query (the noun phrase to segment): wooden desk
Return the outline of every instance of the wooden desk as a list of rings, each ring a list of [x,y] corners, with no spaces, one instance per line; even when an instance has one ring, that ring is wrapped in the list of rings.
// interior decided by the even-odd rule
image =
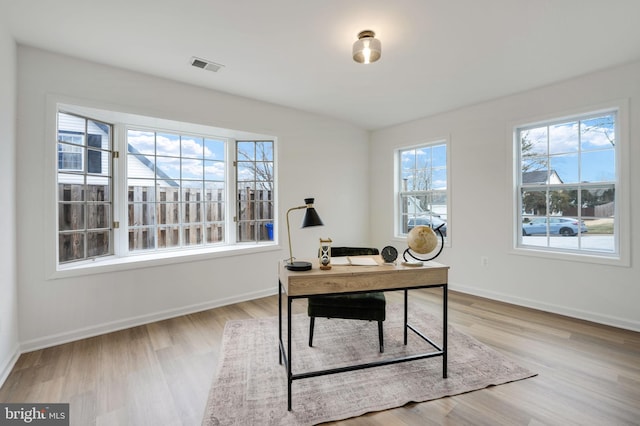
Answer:
[[[278,286],[279,304],[279,363],[284,363],[287,371],[288,391],[288,410],[291,411],[292,404],[291,391],[293,380],[362,369],[439,356],[443,357],[443,378],[447,378],[447,288],[449,267],[435,262],[427,262],[421,267],[384,264],[380,256],[373,256],[378,262],[377,266],[334,266],[329,270],[321,270],[316,259],[312,270],[299,272],[287,270],[281,262],[279,269],[279,282]],[[328,295],[376,291],[390,291],[392,290],[404,290],[404,342],[406,346],[408,330],[412,331],[435,348],[435,351],[420,354],[345,367],[293,374],[291,370],[291,308],[293,300],[299,298],[307,298],[314,295]],[[408,323],[408,289],[441,287],[443,291],[443,327],[442,346],[438,345]],[[282,330],[282,295],[287,296],[287,343],[285,348]]]

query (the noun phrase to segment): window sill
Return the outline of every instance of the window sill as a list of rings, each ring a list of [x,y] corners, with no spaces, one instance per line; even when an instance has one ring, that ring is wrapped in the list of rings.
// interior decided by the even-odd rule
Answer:
[[[112,256],[81,262],[59,266],[57,270],[50,274],[49,279],[59,279],[127,270],[183,263],[258,253],[280,250],[280,246],[276,243],[267,243],[263,244],[244,244],[196,249],[168,251],[151,253],[136,254],[123,257]]]
[[[511,249],[511,254],[536,257],[557,260],[606,265],[621,267],[629,267],[630,263],[627,259],[623,259],[618,255],[613,253],[609,255],[602,253],[592,252],[594,253],[582,252],[567,252],[541,249],[533,247],[524,246]]]

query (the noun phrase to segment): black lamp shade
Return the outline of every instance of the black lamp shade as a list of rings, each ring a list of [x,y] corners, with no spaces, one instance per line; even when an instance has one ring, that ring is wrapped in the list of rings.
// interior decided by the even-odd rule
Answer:
[[[323,223],[313,206],[314,200],[313,198],[308,198],[304,200],[307,206],[301,227],[304,228],[314,226],[323,226]]]

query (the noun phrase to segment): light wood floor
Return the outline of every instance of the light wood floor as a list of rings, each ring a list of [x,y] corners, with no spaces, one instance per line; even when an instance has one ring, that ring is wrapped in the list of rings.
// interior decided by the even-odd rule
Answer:
[[[540,374],[536,377],[453,397],[403,407],[334,423],[340,425],[617,425],[640,424],[640,333],[603,326],[458,293],[450,292],[449,317],[452,325]],[[0,402],[70,402],[72,425],[199,425],[218,357],[224,324],[227,320],[277,315],[277,297],[272,296],[129,329],[29,353],[22,355],[0,391]],[[411,292],[412,300],[433,308],[434,312],[440,312],[439,293],[421,290]],[[387,293],[390,302],[401,301],[399,293]],[[296,311],[305,312],[304,301],[295,301]]]

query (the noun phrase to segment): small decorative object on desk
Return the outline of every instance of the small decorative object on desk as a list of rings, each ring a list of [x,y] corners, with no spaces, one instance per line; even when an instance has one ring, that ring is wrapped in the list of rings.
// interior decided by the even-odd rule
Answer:
[[[397,260],[398,252],[396,248],[392,246],[386,246],[381,250],[381,255],[385,263],[393,263]]]
[[[403,254],[404,261],[402,265],[409,266],[421,266],[423,262],[435,259],[442,251],[444,243],[444,237],[440,229],[443,225],[438,226],[435,230],[428,226],[421,225],[413,228],[409,233],[407,237],[408,247]],[[411,257],[413,260],[407,259],[407,256]],[[439,242],[436,233],[440,236]],[[436,251],[439,243],[440,248]]]
[[[327,270],[331,269],[331,246],[332,240],[329,238],[324,239],[320,237],[320,246],[319,257],[320,269]]]

